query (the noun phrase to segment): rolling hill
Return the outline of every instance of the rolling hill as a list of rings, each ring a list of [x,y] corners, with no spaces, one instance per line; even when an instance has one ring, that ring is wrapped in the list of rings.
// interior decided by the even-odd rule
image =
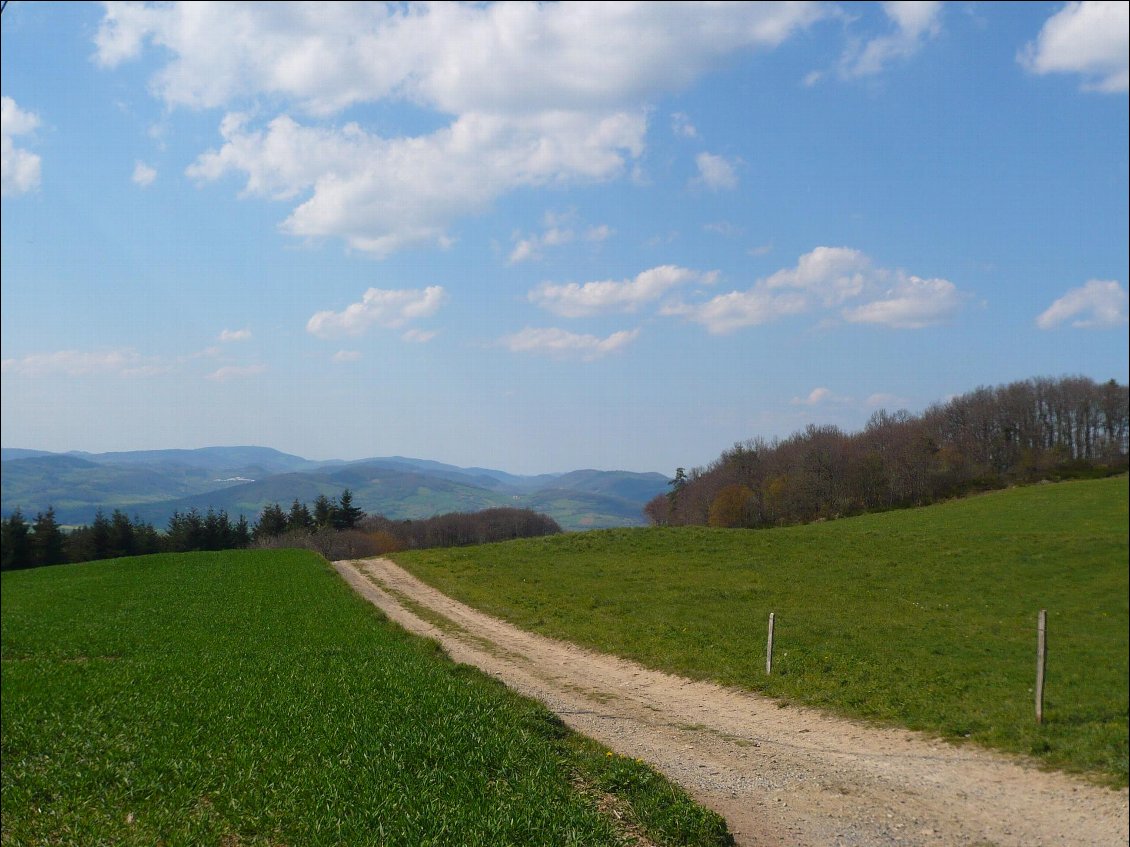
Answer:
[[[345,488],[352,489],[355,504],[367,512],[395,519],[419,519],[450,512],[464,512],[502,506],[529,508],[552,516],[566,530],[644,525],[643,504],[667,488],[663,474],[586,469],[567,473],[520,476],[489,468],[463,468],[434,461],[396,456],[349,461],[335,460],[319,462],[261,447],[214,447],[194,450],[153,450],[95,454],[74,452],[64,454],[4,447],[0,472],[0,511],[5,517],[18,508],[29,518],[53,505],[59,522],[70,525],[89,523],[100,508],[105,514],[117,509],[162,528],[174,512],[215,509],[252,519],[268,504],[277,502],[286,507],[295,499],[309,504],[321,494],[334,498]]]

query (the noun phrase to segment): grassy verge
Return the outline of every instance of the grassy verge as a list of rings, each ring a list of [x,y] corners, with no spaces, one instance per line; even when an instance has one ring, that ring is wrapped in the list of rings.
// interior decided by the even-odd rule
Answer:
[[[686,528],[601,531],[479,547],[398,553],[394,559],[450,595],[532,630],[628,657],[657,668],[757,690],[791,701],[1033,756],[1050,767],[1092,774],[1114,785],[1127,785],[1128,643],[1127,479],[1123,477],[1012,489],[918,510],[892,512],[808,526],[756,531]],[[1044,725],[1034,723],[1036,615],[1042,607],[1049,611],[1049,654]],[[776,613],[774,675],[763,672],[768,612]]]
[[[148,557],[3,574],[2,587],[2,844],[7,845],[396,845],[623,844],[638,830],[659,843],[703,845],[731,843],[723,823],[648,769],[575,736],[547,711],[472,669],[449,662],[431,642],[405,635],[352,593],[317,556],[300,551],[259,551]]]

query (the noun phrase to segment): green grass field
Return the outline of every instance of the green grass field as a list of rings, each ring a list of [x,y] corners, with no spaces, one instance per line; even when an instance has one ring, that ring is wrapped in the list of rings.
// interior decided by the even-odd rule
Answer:
[[[756,531],[677,528],[610,530],[470,548],[405,552],[392,557],[441,590],[529,629],[634,659],[652,667],[750,689],[795,702],[1033,756],[1050,767],[1090,774],[1116,786],[1128,784],[1128,510],[1126,477],[1012,489],[916,510],[891,512],[805,526]],[[1034,724],[1036,613],[1048,609],[1049,650],[1044,725]],[[771,610],[776,616],[774,674],[765,676],[766,621]]]
[[[299,551],[259,551],[148,557],[7,573],[2,577],[2,845],[406,845],[623,844],[627,826],[639,827],[659,844],[731,844],[722,819],[699,808],[655,773],[569,732],[552,714],[472,669],[449,662],[433,643],[405,635],[359,598],[315,555]]]

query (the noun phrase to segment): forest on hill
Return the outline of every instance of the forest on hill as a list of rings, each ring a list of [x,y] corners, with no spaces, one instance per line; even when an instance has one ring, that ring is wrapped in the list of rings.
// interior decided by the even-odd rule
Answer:
[[[1128,465],[1128,386],[1112,380],[1101,384],[1083,376],[1058,378],[1036,378],[995,387],[984,387],[927,408],[922,414],[876,412],[861,432],[848,434],[834,426],[811,426],[785,439],[753,439],[734,445],[706,468],[679,469],[667,492],[651,499],[644,511],[655,525],[702,525],[751,528],[807,522],[889,509],[923,505],[961,495],[1021,483],[1126,472]]]

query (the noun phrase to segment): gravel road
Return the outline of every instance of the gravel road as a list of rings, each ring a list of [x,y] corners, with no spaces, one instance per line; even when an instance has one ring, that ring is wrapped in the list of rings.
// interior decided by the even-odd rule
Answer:
[[[1130,844],[1127,790],[1106,790],[1061,774],[1042,772],[1022,761],[967,746],[956,746],[905,730],[880,729],[767,699],[754,694],[672,676],[524,631],[450,599],[385,559],[335,562],[335,567],[351,586],[404,628],[438,641],[455,661],[475,665],[522,694],[542,701],[571,727],[622,754],[643,759],[688,791],[697,801],[724,816],[738,844],[780,847],[909,847],[913,845],[975,845],[981,847],[1106,847]]]

